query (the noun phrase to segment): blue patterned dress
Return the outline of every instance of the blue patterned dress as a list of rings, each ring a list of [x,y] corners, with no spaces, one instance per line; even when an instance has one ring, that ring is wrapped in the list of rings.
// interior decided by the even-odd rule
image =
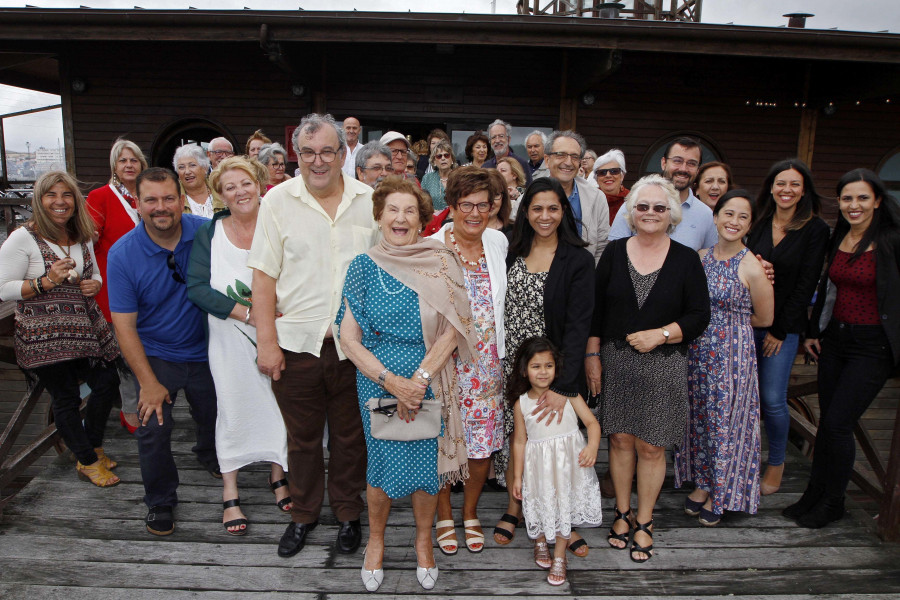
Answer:
[[[726,510],[756,513],[759,503],[760,457],[760,407],[754,339],[750,321],[752,310],[750,291],[738,278],[738,266],[748,250],[744,249],[731,258],[720,261],[714,258],[714,247],[701,260],[706,273],[711,304],[711,321],[706,331],[689,346],[689,399],[688,422],[684,443],[675,453],[675,485],[679,488],[684,481],[693,481],[696,487],[711,492],[713,513],[720,515]]]
[[[360,254],[351,262],[345,281],[343,296],[362,331],[362,345],[371,352],[392,372],[403,377],[412,377],[426,353],[422,331],[418,295],[378,266],[367,254]],[[365,405],[370,398],[381,396],[383,390],[357,370],[357,388],[368,454],[367,484],[381,489],[391,498],[401,498],[421,489],[431,495],[438,493],[437,456],[437,438],[412,441],[381,440],[373,438],[370,431],[370,414]],[[345,314],[343,302],[335,321],[340,326]],[[430,387],[426,393],[426,398],[434,398]]]

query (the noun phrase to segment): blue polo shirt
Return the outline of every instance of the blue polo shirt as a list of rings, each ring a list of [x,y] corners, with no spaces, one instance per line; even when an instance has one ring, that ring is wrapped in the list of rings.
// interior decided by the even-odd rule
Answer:
[[[712,210],[700,200],[689,190],[689,197],[682,205],[682,220],[676,227],[670,238],[697,251],[714,246],[718,240],[718,234],[713,218]],[[608,238],[610,242],[617,239],[630,237],[635,234],[628,225],[625,218],[626,206],[624,203],[616,215],[611,227]]]
[[[115,313],[137,313],[137,330],[147,356],[151,356],[172,362],[200,362],[209,360],[203,323],[207,315],[187,298],[187,284],[178,282],[172,277],[173,270],[168,267],[167,260],[171,252],[151,241],[142,221],[131,231],[118,240],[109,251],[107,269],[110,310]],[[208,219],[184,213],[181,218],[181,238],[174,251],[179,274],[186,279],[190,254],[195,233]]]

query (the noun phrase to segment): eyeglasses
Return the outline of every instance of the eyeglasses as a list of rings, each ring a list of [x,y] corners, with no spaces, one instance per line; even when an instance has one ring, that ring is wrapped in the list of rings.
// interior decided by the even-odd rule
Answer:
[[[674,166],[679,167],[686,165],[690,168],[695,168],[699,167],[699,162],[695,160],[686,161],[681,157],[676,157],[668,158],[667,156],[666,161],[671,162]]]
[[[315,152],[311,150],[301,150],[299,153],[300,159],[305,163],[311,163],[315,162],[316,157],[320,157],[323,162],[330,163],[334,161],[337,155],[337,152],[333,150],[324,150],[320,152]]]
[[[658,213],[664,213],[670,210],[668,206],[659,204],[655,205],[650,205],[646,203],[640,203],[635,205],[634,209],[638,212],[646,212],[652,208],[653,212]]]
[[[564,161],[568,158],[569,159],[574,162],[578,162],[582,159],[582,155],[578,153],[569,153],[558,151],[560,152],[553,152],[549,153],[549,156],[552,156]]]
[[[622,173],[622,169],[617,167],[618,168],[600,169],[596,169],[596,175],[602,177],[608,175],[612,175],[617,176]]]
[[[469,202],[462,202],[457,205],[457,209],[461,212],[466,214],[471,213],[475,208],[480,213],[488,213],[491,209],[493,205],[493,201],[489,202],[482,202],[477,204]]]
[[[376,166],[363,167],[359,167],[365,171],[390,172],[394,171],[390,165],[374,165]]]
[[[491,141],[497,140],[508,139],[509,136],[505,134],[497,134],[490,137]]]
[[[273,169],[280,170],[284,170],[285,168],[285,163],[272,163],[271,166]]]
[[[399,156],[408,154],[406,149],[391,149],[391,152],[392,156]]]
[[[176,261],[174,253],[170,253],[167,257],[166,262],[168,269],[172,271],[171,275],[174,280],[178,283],[182,284],[186,284],[186,280],[183,275],[180,267]]]
[[[234,151],[224,150],[210,150],[209,152],[212,154],[216,155],[218,157],[227,156],[225,157],[230,157],[234,155]]]
[[[441,153],[435,155],[435,159],[449,159],[451,158],[451,154],[447,153]]]

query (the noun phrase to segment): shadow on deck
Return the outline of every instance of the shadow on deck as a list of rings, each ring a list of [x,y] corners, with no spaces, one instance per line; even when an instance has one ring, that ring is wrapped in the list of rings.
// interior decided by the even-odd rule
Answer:
[[[277,557],[276,544],[289,519],[277,509],[266,483],[267,467],[249,467],[240,476],[242,505],[252,525],[244,538],[226,536],[221,524],[221,485],[196,462],[190,450],[192,431],[184,400],[178,401],[173,445],[181,476],[176,532],[168,538],[151,537],[144,528],[145,509],[135,442],[111,419],[107,451],[120,463],[117,472],[124,482],[111,489],[99,489],[77,479],[72,463],[60,456],[31,481],[5,510],[0,523],[0,599],[62,598],[66,600],[123,598],[283,598],[287,592],[296,600],[364,597],[359,575],[363,552],[349,556],[336,553],[334,518],[326,508],[305,549],[290,560]],[[764,498],[757,516],[728,513],[717,528],[704,528],[681,511],[685,492],[672,489],[670,471],[656,511],[655,557],[643,566],[630,562],[627,553],[606,547],[606,527],[581,530],[592,549],[587,558],[569,557],[569,582],[560,588],[550,587],[532,560],[530,543],[521,527],[512,545],[500,547],[493,543],[489,532],[505,508],[506,494],[486,491],[479,506],[488,539],[485,550],[476,556],[463,549],[455,557],[436,556],[441,575],[434,591],[422,595],[414,576],[413,521],[408,499],[396,503],[389,522],[382,597],[479,598],[494,596],[658,598],[722,598],[734,596],[799,600],[815,598],[870,599],[900,598],[900,545],[882,543],[875,534],[872,518],[850,501],[846,518],[822,530],[803,530],[780,515],[780,509],[798,499],[809,469],[805,459],[794,450],[790,455],[781,492]],[[604,519],[611,522],[612,499],[604,499]],[[453,494],[454,507],[461,505],[461,494]]]

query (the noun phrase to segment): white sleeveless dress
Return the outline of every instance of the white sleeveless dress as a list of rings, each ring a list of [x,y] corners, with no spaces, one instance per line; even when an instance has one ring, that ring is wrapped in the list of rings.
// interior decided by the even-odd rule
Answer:
[[[286,430],[281,413],[272,391],[270,378],[260,373],[256,365],[257,349],[250,340],[256,341],[256,328],[230,318],[225,321],[209,314],[209,365],[215,384],[218,403],[218,412],[216,424],[216,451],[221,471],[229,472],[255,462],[275,462],[288,470]],[[231,297],[245,286],[249,289],[252,282],[252,270],[246,266],[250,251],[237,248],[228,239],[219,219],[211,245],[210,285],[214,290]]]
[[[564,537],[569,537],[572,527],[597,526],[601,524],[601,496],[597,475],[593,466],[585,468],[578,465],[578,455],[586,445],[584,435],[579,431],[577,415],[569,402],[564,406],[562,422],[557,424],[555,418],[549,427],[544,421],[537,423],[537,415],[532,415],[536,402],[525,393],[519,399],[521,411],[524,417],[528,441],[526,445],[522,489],[523,512],[529,537],[534,539],[543,534],[549,542],[553,542],[558,534]]]

